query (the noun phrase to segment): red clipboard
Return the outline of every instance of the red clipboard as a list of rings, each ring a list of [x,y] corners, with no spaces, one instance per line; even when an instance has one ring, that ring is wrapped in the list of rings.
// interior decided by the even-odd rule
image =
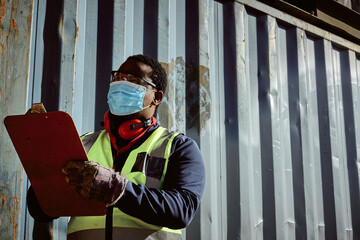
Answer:
[[[4,123],[14,146],[26,172],[43,211],[50,216],[93,216],[106,214],[106,210],[105,203],[93,200],[85,200],[74,190],[66,182],[64,176],[61,170],[65,163],[71,159],[87,160],[87,156],[71,116],[64,112],[58,112],[9,116],[4,119]]]

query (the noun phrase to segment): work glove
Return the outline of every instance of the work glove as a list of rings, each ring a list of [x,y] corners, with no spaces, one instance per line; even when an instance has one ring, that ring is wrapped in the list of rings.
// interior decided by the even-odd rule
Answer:
[[[127,179],[121,176],[120,177],[120,173],[113,170],[105,167],[96,162],[93,161],[69,160],[62,169],[62,171],[65,175],[65,179],[67,183],[69,183],[71,188],[78,192],[83,198],[88,199],[92,199],[102,201],[108,206],[114,205],[120,198],[123,194],[127,181]]]

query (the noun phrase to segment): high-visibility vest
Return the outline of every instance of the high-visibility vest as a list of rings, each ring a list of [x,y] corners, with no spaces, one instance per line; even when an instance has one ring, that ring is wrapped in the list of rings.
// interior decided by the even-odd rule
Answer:
[[[130,181],[136,184],[141,184],[151,188],[162,189],[163,182],[166,172],[173,139],[179,134],[167,131],[164,127],[158,127],[150,136],[150,137],[137,148],[130,152],[121,171],[121,176],[125,177]],[[126,214],[115,207],[113,213],[113,239],[181,239],[181,229],[176,230],[147,223],[139,219]],[[105,234],[106,215],[103,216],[72,217],[68,225],[68,239],[95,239],[104,238]],[[105,131],[99,132],[87,135],[83,139],[84,146],[88,153],[88,159],[95,161],[106,167],[112,168],[113,164],[113,160],[109,134]]]

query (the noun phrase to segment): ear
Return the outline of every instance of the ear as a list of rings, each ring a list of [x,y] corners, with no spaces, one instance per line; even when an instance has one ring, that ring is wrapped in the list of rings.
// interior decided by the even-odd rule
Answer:
[[[162,92],[161,90],[154,93],[155,95],[155,99],[154,97],[153,104],[156,106],[158,106],[161,102],[164,96],[163,90]]]

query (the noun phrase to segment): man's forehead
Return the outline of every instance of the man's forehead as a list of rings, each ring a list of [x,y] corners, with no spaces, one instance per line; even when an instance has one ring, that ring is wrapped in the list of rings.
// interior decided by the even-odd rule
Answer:
[[[152,68],[148,65],[142,62],[133,60],[129,59],[131,60],[127,60],[120,66],[119,70],[123,72],[128,73],[139,75],[142,75],[150,73],[152,70]]]

